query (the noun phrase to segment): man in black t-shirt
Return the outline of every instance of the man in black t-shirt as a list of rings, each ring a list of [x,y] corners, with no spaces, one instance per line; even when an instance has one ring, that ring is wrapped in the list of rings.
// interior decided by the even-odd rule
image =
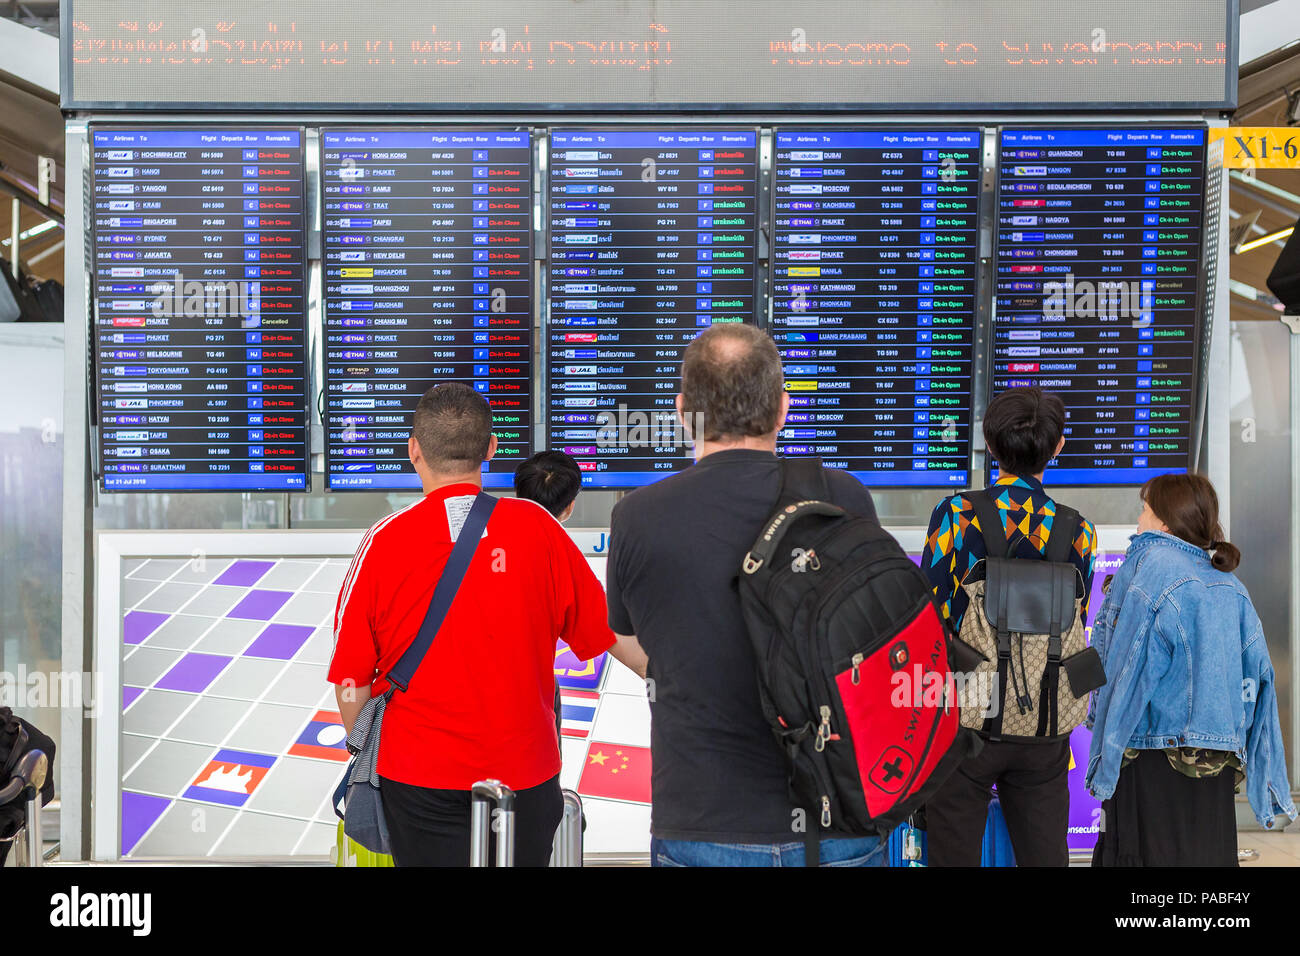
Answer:
[[[677,408],[694,441],[695,465],[633,493],[614,506],[607,577],[610,627],[618,634],[622,661],[634,660],[647,678],[652,708],[652,864],[744,866],[804,865],[802,815],[789,796],[784,758],[760,709],[753,651],[744,626],[735,582],[744,556],[776,504],[782,479],[775,444],[788,409],[781,358],[770,336],[750,325],[713,325],[686,349]],[[820,854],[823,865],[884,865],[884,846],[878,838],[824,838]],[[844,472],[827,470],[830,500],[854,514],[876,518],[870,493]]]

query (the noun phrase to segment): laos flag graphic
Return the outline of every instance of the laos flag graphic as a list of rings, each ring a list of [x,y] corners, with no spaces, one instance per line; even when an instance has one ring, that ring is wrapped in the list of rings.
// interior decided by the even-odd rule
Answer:
[[[267,755],[220,749],[201,771],[183,795],[183,798],[240,807],[244,805],[272,767],[276,758]]]
[[[342,724],[340,714],[332,711],[317,711],[295,742],[287,751],[289,755],[344,762],[348,761],[349,756],[346,746],[346,732]]]

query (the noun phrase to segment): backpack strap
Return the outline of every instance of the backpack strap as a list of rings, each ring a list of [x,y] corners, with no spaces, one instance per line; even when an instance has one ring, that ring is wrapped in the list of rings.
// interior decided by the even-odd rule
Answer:
[[[1066,505],[1056,503],[1056,511],[1053,521],[1045,554],[1046,560],[1061,563],[1068,562],[1070,552],[1081,528],[1083,519],[1079,512]]]
[[[973,505],[988,556],[1010,558],[1014,557],[1014,544],[1005,536],[1005,523],[995,499],[989,489],[979,490],[973,489],[963,494]],[[1004,612],[996,623],[997,637],[997,693],[1002,694],[1007,682],[1011,661],[1011,637]],[[1003,720],[1003,710],[1000,700],[996,712],[985,720],[982,731],[995,739],[1001,732]],[[994,598],[996,607],[1005,608],[1005,602]],[[1000,539],[1004,542],[1000,554],[995,544]],[[993,597],[986,593],[986,603]]]
[[[775,510],[800,501],[814,500],[825,501],[829,499],[829,490],[825,472],[820,457],[792,457],[780,459],[782,482]]]
[[[1005,557],[1010,558],[1014,556],[1014,548],[1011,540],[1006,539],[1005,523],[995,499],[988,489],[967,491],[964,496],[972,502],[989,557]],[[995,554],[995,542],[1001,539],[1003,543],[1002,554]]]

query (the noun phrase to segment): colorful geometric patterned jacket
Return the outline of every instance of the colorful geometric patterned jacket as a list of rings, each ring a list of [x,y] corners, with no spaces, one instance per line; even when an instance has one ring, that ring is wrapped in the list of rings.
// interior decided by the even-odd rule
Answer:
[[[960,493],[939,502],[931,518],[921,564],[939,600],[944,617],[958,630],[969,600],[961,586],[966,576],[988,553],[972,503]],[[1004,520],[1003,538],[1016,541],[1015,553],[1019,558],[1045,553],[1057,507],[1037,479],[1031,476],[1002,476],[991,487]],[[1082,578],[1084,600],[1082,612],[1086,621],[1097,543],[1095,527],[1085,518],[1076,536],[1069,556]]]

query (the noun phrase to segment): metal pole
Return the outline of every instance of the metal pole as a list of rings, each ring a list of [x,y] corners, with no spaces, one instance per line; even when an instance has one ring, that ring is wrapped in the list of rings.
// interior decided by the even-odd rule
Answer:
[[[11,205],[12,209],[11,224],[11,273],[16,280],[19,276],[20,215],[21,207],[19,199],[13,198]]]
[[[1284,315],[1282,320],[1290,330],[1290,353],[1289,397],[1291,460],[1290,595],[1290,637],[1291,679],[1290,683],[1291,753],[1290,763],[1292,789],[1300,788],[1300,315]]]
[[[41,819],[41,798],[39,787],[29,784],[30,797],[28,801],[26,824],[26,839],[28,863],[28,867],[40,867],[44,865]]]

